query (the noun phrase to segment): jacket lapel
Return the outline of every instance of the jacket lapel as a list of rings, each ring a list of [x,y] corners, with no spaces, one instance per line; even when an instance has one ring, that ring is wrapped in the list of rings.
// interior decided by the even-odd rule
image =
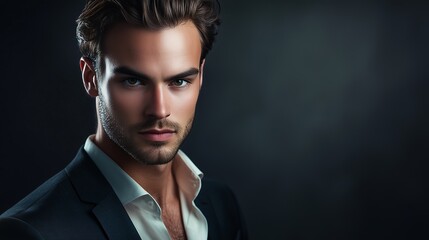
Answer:
[[[66,172],[80,197],[81,201],[94,204],[95,205],[92,211],[95,217],[108,237],[108,239],[114,240],[127,239],[141,239],[124,208],[108,182],[92,161],[82,147],[75,158],[66,168]]]
[[[107,235],[109,239],[113,240],[134,239],[140,239],[140,238],[134,226],[130,220],[126,212],[123,208],[116,195],[112,191],[112,194],[110,194],[100,202],[93,208],[93,212],[102,226]],[[120,207],[118,207],[118,201]]]
[[[221,239],[218,233],[219,233],[219,224],[214,210],[213,205],[210,200],[210,199],[204,190],[203,188],[195,200],[195,203],[197,206],[201,211],[205,217],[208,223],[208,239],[214,240],[219,239]],[[204,183],[203,186],[204,188]]]

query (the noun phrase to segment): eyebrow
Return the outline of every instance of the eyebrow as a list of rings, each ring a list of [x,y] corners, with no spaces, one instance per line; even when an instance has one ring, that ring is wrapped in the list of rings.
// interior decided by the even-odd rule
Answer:
[[[150,80],[151,78],[147,75],[143,73],[137,71],[125,66],[114,67],[113,72],[116,74],[123,74],[133,76],[142,79],[146,80]],[[198,74],[200,72],[199,69],[195,68],[191,68],[187,70],[178,74],[168,77],[167,80],[177,79],[184,78]]]

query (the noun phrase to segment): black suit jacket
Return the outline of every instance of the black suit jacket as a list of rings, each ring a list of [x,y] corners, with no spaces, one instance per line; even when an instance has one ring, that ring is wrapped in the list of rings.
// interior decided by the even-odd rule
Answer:
[[[66,168],[50,179],[10,209],[0,216],[0,239],[43,239],[47,240],[54,239],[94,239],[129,240],[140,239],[138,234],[120,201],[105,178],[82,147],[75,158]],[[236,200],[232,192],[224,185],[211,181],[203,180],[202,188],[195,202],[207,219],[209,230],[208,238],[213,240],[218,239],[226,240],[231,239],[247,239],[247,231]]]

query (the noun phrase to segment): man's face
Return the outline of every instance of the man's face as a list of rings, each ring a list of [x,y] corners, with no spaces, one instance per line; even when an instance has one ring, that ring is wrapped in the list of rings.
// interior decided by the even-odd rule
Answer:
[[[191,128],[202,80],[202,65],[200,66],[201,47],[200,36],[198,31],[193,23],[187,22],[174,27],[153,31],[123,24],[117,25],[107,33],[104,43],[104,52],[102,60],[105,64],[104,71],[99,74],[98,84],[99,97],[97,97],[98,115],[104,130],[110,138],[125,151],[138,161],[150,165],[167,163],[175,156],[182,142]]]

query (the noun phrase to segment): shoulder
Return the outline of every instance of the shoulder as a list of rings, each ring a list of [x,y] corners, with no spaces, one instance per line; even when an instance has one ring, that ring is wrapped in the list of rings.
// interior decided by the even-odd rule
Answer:
[[[65,185],[67,185],[67,178],[65,173],[66,172],[62,171],[57,174],[49,179],[28,195],[12,207],[2,214],[1,213],[0,217],[8,217],[23,214],[26,212],[33,211],[39,207],[37,206],[44,205],[48,205],[43,203],[59,197],[59,196],[67,192],[63,190]]]
[[[35,190],[4,213],[0,215],[0,239],[40,239],[42,238],[34,238],[18,235],[21,234],[30,234],[27,236],[43,236],[43,239],[103,239],[103,232],[91,211],[94,207],[94,198],[103,197],[110,194],[107,186],[107,182],[90,162],[78,155],[67,167],[48,180]],[[89,198],[83,199],[82,193],[92,196],[95,195],[93,199]],[[5,236],[13,236],[9,238]]]
[[[53,222],[51,218],[56,211],[56,216],[60,212],[56,203],[58,199],[63,198],[62,195],[67,194],[67,178],[65,172],[61,171],[40,186],[4,213],[0,215],[0,239],[43,239],[39,230],[41,230],[40,225]]]
[[[38,240],[42,240],[43,238],[37,230],[32,227],[32,226],[21,220],[16,218],[8,217],[6,218],[0,218],[0,239],[6,240],[19,239]]]
[[[48,180],[4,213],[0,215],[0,239],[9,239],[2,236],[11,236],[11,234],[20,234],[21,228],[24,234],[35,234],[36,232],[48,239],[56,239],[63,234],[70,234],[76,229],[76,225],[86,224],[85,218],[86,210],[91,206],[80,201],[68,176],[64,170]],[[11,239],[32,239],[34,238],[14,237]],[[75,221],[79,219],[82,221]]]
[[[72,181],[71,176],[79,176],[80,179],[87,175],[97,175],[92,171],[81,173],[73,170],[76,168],[81,167],[85,167],[85,163],[90,161],[84,161],[85,156],[82,156],[82,148],[76,157],[68,166],[46,181],[20,201],[5,212],[0,215],[1,218],[12,217],[32,222],[55,221],[64,217],[60,214],[65,213],[73,212],[81,203],[80,197],[76,191],[76,187]],[[70,175],[70,171],[74,171],[74,175]]]

